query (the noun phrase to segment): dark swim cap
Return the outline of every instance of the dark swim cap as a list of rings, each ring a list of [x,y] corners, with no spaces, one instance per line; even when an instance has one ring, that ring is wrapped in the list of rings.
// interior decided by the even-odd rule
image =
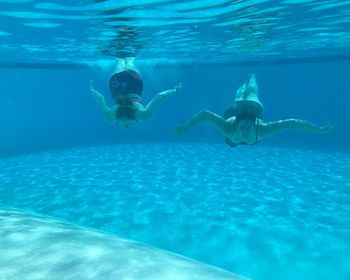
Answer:
[[[137,120],[136,117],[136,109],[134,107],[130,106],[119,106],[116,111],[116,119],[118,120],[122,119]]]

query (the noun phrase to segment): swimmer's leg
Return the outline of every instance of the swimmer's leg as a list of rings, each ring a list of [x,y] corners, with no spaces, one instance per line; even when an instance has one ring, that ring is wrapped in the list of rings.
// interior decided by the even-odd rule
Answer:
[[[125,57],[125,70],[132,70],[137,72],[140,73],[138,69],[136,68],[135,63],[135,57]]]
[[[113,74],[121,72],[126,70],[126,62],[124,58],[115,58],[116,63],[115,66],[114,70],[112,74],[113,76]]]
[[[243,100],[245,95],[246,89],[246,83],[244,83],[236,92],[235,98],[236,102],[238,100]]]
[[[258,95],[259,89],[256,80],[255,74],[249,74],[248,77],[248,81],[246,85],[246,88],[243,99],[246,99],[248,96],[249,94],[250,99],[258,99]]]

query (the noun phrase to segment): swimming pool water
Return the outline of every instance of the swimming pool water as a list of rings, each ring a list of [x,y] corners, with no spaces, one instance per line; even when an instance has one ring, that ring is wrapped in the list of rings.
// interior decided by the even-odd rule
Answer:
[[[350,154],[328,153],[314,151],[263,147],[242,147],[232,150],[223,145],[195,144],[148,144],[144,145],[123,145],[91,147],[24,155],[0,159],[0,206],[30,210],[63,219],[72,223],[91,227],[150,244],[256,279],[349,279],[350,270],[346,264],[350,263],[350,200]]]

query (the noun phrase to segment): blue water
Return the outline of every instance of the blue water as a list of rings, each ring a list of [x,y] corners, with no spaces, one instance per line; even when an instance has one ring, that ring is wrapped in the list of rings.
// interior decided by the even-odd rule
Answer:
[[[84,0],[73,2],[66,0],[52,0],[44,2],[36,0],[0,0],[0,44],[1,57],[0,63],[28,63],[33,65],[40,63],[55,64],[59,63],[80,65],[89,62],[96,62],[96,59],[106,59],[106,55],[113,55],[121,51],[135,50],[139,58],[167,65],[171,64],[222,63],[229,64],[236,63],[240,64],[282,61],[320,60],[349,58],[350,36],[349,32],[350,24],[349,19],[350,3],[346,0],[325,0],[321,1],[299,0],[235,0],[202,0],[198,1],[178,0],[142,0],[138,1],[126,0]],[[120,27],[128,27],[131,32],[120,31]]]
[[[215,144],[139,144],[78,148],[69,150],[26,155],[0,160],[0,167],[2,171],[0,179],[1,205],[43,213],[74,223],[91,227],[150,244],[257,279],[347,279],[349,275],[350,247],[349,210],[350,154],[314,152],[309,150],[265,147],[250,148],[245,146],[229,152],[226,146]]]
[[[158,109],[152,119],[146,122],[137,124],[127,130],[105,122],[99,108],[89,92],[90,78],[94,81],[95,87],[106,96],[108,104],[112,105],[113,101],[109,95],[108,82],[110,72],[99,69],[91,70],[60,70],[0,69],[1,80],[0,85],[1,103],[0,120],[3,131],[1,138],[0,155],[9,155],[38,150],[53,149],[79,146],[121,143],[171,142],[185,142],[192,141],[222,143],[222,136],[213,127],[204,124],[197,127],[184,137],[178,137],[170,130],[176,125],[184,122],[200,110],[207,109],[222,115],[226,107],[232,100],[236,90],[246,78],[248,73],[256,73],[257,79],[260,89],[260,97],[265,107],[264,120],[271,121],[288,118],[296,118],[305,119],[321,125],[331,120],[335,128],[329,135],[313,135],[287,131],[276,136],[265,140],[258,145],[301,147],[312,149],[331,150],[350,152],[350,135],[348,129],[350,118],[347,112],[350,101],[347,84],[350,61],[339,62],[272,66],[223,67],[219,65],[191,67],[182,65],[157,68],[141,64],[139,68],[145,81],[144,86],[143,99],[146,104],[156,93],[174,86],[181,81],[184,89],[178,94],[165,101]]]
[[[137,1],[91,0],[75,1],[0,0],[0,207],[32,211],[156,246],[259,280],[272,279],[350,279],[350,218],[350,120],[349,109],[350,37],[350,1],[255,0],[239,1],[214,0],[208,1],[141,0]],[[222,114],[249,73],[255,73],[260,90],[259,96],[264,106],[265,122],[297,117],[321,125],[331,121],[335,128],[330,134],[316,135],[287,131],[251,146],[241,146],[233,150],[224,144],[222,135],[209,124],[200,124],[184,136],[176,136],[171,130],[203,109]],[[114,61],[113,54],[131,49],[136,51],[136,62],[144,81],[143,101],[146,105],[158,92],[169,89],[182,82],[182,91],[163,102],[150,120],[126,129],[106,123],[96,102],[89,92],[90,81],[104,94],[109,105],[114,104],[107,87]],[[119,30],[127,25],[132,31],[129,35]]]

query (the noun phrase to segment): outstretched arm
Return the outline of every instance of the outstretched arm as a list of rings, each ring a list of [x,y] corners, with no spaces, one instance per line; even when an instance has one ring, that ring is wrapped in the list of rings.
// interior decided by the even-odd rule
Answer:
[[[103,114],[105,118],[108,122],[114,122],[116,121],[115,117],[114,108],[109,107],[107,104],[103,95],[93,88],[93,85],[91,80],[90,85],[90,89],[91,93],[95,98],[97,102],[100,106],[102,110]]]
[[[179,134],[183,134],[196,125],[202,122],[207,122],[211,123],[220,131],[224,134],[226,135],[230,134],[230,126],[231,128],[230,122],[229,122],[220,116],[207,110],[203,110],[195,115],[183,125],[179,125],[175,127],[174,131]]]
[[[330,122],[324,126],[318,126],[310,122],[304,120],[296,119],[287,119],[283,120],[259,124],[259,128],[258,132],[259,134],[259,138],[262,139],[273,135],[281,132],[287,129],[292,129],[308,133],[322,134],[330,132],[333,128]]]
[[[153,114],[156,108],[159,104],[163,100],[170,96],[174,95],[176,93],[181,90],[182,86],[182,84],[180,83],[173,89],[168,90],[158,93],[145,107],[140,114],[140,116],[139,118],[143,120],[150,118]]]

